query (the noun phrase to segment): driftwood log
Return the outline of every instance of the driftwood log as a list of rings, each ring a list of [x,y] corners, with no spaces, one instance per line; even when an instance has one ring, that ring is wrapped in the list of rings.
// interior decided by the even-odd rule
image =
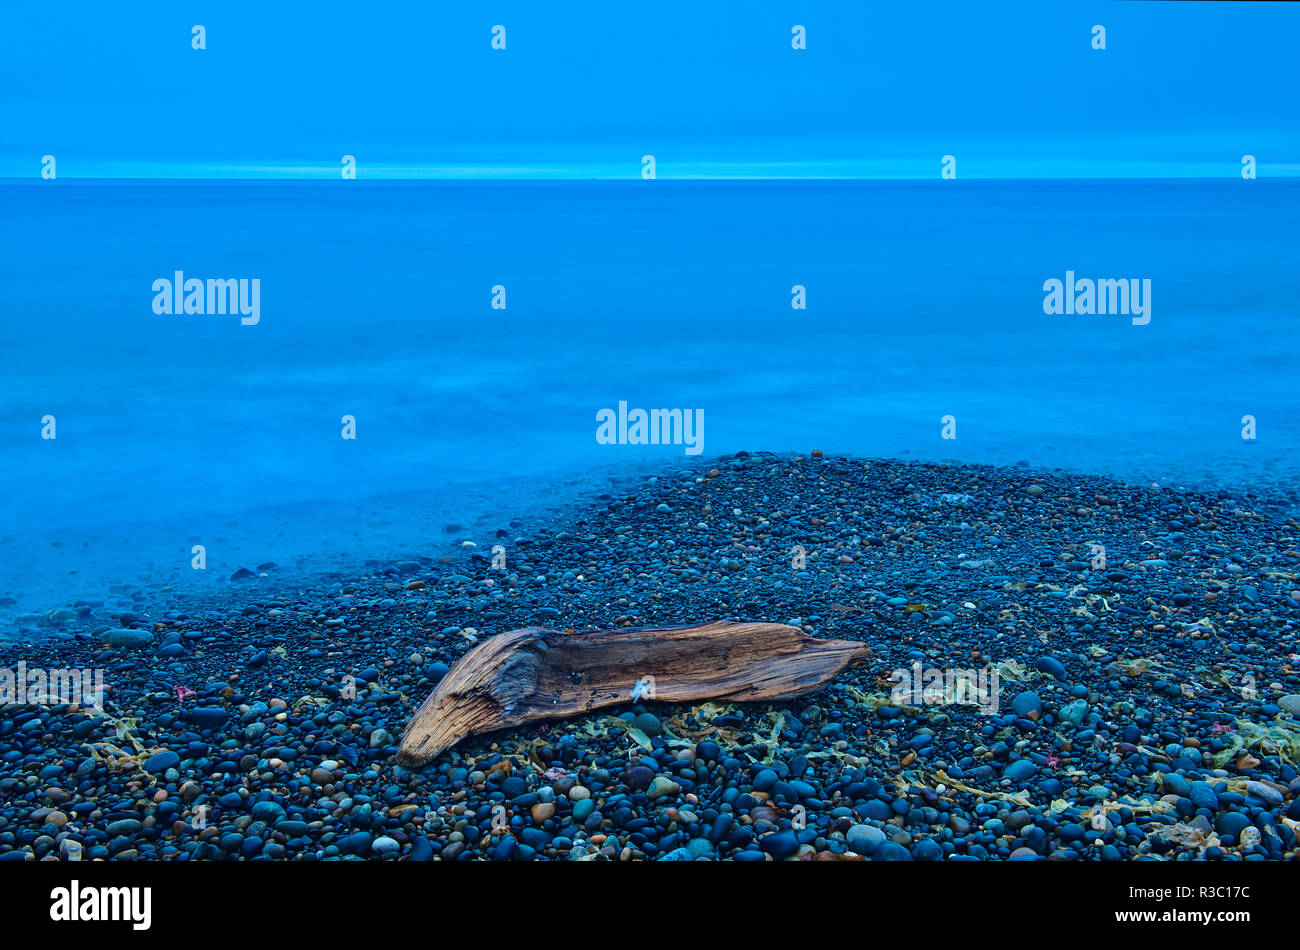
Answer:
[[[474,647],[454,665],[409,721],[399,744],[398,761],[411,766],[427,762],[465,737],[543,719],[566,717],[643,698],[669,702],[715,700],[738,702],[784,700],[820,689],[850,663],[871,653],[863,643],[817,639],[782,624],[718,622],[693,626],[590,631],[572,634],[536,627],[500,634]]]

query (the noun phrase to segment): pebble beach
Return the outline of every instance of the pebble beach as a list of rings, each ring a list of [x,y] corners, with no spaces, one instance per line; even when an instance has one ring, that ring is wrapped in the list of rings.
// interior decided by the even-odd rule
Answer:
[[[1296,859],[1300,826],[1300,643],[1300,529],[1293,504],[1241,490],[1178,490],[1022,467],[743,453],[653,469],[618,490],[595,490],[536,520],[522,514],[480,534],[447,526],[456,547],[286,583],[271,564],[251,563],[203,598],[123,585],[114,599],[57,603],[15,620],[0,645],[0,666],[104,671],[100,707],[30,696],[0,711],[0,860],[279,861],[777,861],[1251,861]],[[838,675],[825,690],[784,703],[670,705],[647,701],[468,738],[419,769],[395,760],[403,724],[460,656],[494,634],[534,625],[573,631],[730,620],[785,622],[813,636],[865,642],[872,656]],[[896,695],[900,673],[979,670],[996,685],[995,703],[978,706],[935,694]]]

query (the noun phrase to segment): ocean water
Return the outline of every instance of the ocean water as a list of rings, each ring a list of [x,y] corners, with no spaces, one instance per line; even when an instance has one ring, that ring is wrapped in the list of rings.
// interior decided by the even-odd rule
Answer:
[[[276,561],[275,578],[406,554],[434,554],[469,538],[485,551],[510,516],[536,519],[648,466],[691,460],[682,446],[598,445],[596,411],[618,406],[704,410],[703,458],[746,448],[1028,464],[1176,484],[1293,495],[1300,441],[1294,373],[1300,280],[1300,181],[1031,181],[1024,182],[0,182],[0,594],[8,611],[40,610],[109,595],[116,584],[169,584],[181,591],[224,583],[234,569]],[[1138,327],[1126,316],[1044,314],[1043,283],[1070,270],[1081,277],[1151,279],[1150,323]],[[260,323],[245,327],[235,315],[155,315],[152,284],[179,269],[188,277],[260,279]],[[207,547],[207,571],[190,569],[192,544]],[[793,285],[805,286],[807,309],[791,308]],[[342,416],[355,416],[357,439],[342,439]],[[1257,439],[1240,437],[1245,414],[1256,417]],[[506,310],[491,308],[493,286],[506,287]],[[943,416],[956,417],[956,439],[941,439]],[[57,439],[41,439],[45,415],[55,416]]]

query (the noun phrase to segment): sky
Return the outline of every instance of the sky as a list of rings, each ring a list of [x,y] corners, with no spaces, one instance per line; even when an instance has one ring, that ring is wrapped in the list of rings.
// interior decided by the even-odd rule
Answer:
[[[0,177],[39,178],[43,155],[55,155],[58,178],[339,178],[343,155],[355,155],[358,178],[640,178],[643,155],[655,155],[657,178],[926,178],[938,176],[942,155],[954,154],[962,178],[1210,177],[1239,175],[1242,155],[1256,155],[1259,177],[1300,175],[1300,116],[1293,65],[1300,40],[1300,3],[1137,0],[919,0],[890,4],[816,0],[628,3],[496,2],[465,4],[402,2],[275,4],[262,0],[139,0],[124,4],[65,0],[55,14],[44,4],[12,2],[0,7]],[[806,29],[806,50],[791,49],[794,26]],[[493,26],[505,26],[505,50],[492,49]],[[1092,49],[1095,25],[1106,27],[1106,49]],[[206,49],[192,49],[193,26],[204,26]]]

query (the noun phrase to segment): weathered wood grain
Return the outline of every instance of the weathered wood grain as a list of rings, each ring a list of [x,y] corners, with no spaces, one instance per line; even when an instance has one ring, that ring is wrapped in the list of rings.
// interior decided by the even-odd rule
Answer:
[[[399,745],[398,760],[409,765],[425,763],[467,736],[538,720],[578,715],[607,706],[633,702],[636,683],[653,676],[655,702],[718,700],[731,702],[774,701],[799,696],[821,688],[850,663],[871,653],[863,643],[817,639],[782,624],[718,622],[695,626],[601,630],[572,634],[536,627],[500,634],[478,645],[455,664],[409,721]]]

